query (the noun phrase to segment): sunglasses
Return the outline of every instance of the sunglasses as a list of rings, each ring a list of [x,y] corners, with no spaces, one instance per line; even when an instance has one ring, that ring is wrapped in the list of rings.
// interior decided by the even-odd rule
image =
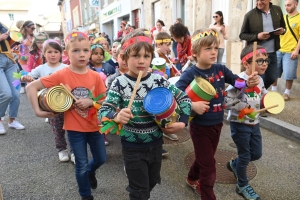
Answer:
[[[218,18],[218,16],[213,16],[213,18]]]
[[[263,59],[261,58],[259,59],[257,59],[256,62],[259,66],[263,65],[263,63],[270,64],[270,60],[271,62],[270,58]],[[252,62],[252,61],[251,60],[251,62]]]
[[[30,28],[30,29],[34,31],[34,30],[37,28],[34,27]]]

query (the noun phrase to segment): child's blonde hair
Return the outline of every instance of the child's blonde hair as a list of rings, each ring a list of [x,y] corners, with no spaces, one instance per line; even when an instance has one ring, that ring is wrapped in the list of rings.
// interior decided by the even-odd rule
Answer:
[[[214,44],[218,46],[219,46],[218,32],[214,29],[205,28],[205,29],[196,30],[193,34],[192,37],[192,53],[197,55],[198,54],[199,54],[201,48],[204,47],[208,47]],[[194,55],[193,57],[197,62],[197,59]]]
[[[143,48],[145,48],[145,51],[151,53],[151,60],[154,56],[154,49],[152,45],[146,42],[134,42],[136,43],[132,44],[125,49],[124,48],[123,56],[123,60],[127,61],[129,57],[132,52],[136,53],[140,51]],[[127,40],[129,40],[134,37],[141,36],[145,36],[149,38],[151,41],[151,39],[147,32],[140,29],[135,29],[124,37],[121,42],[122,48],[124,44]]]
[[[156,46],[158,44],[163,44],[163,43],[167,44],[171,44],[171,36],[166,32],[159,32],[155,37],[155,42]],[[165,41],[166,40],[168,41]]]
[[[84,41],[89,41],[88,38],[86,38],[81,36],[77,36],[72,38],[67,42],[65,49],[67,51],[68,51],[70,47],[70,43],[77,41],[80,42],[86,40]]]

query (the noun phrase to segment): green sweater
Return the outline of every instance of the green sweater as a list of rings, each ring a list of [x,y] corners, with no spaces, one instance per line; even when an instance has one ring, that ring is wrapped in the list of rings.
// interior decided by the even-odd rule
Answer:
[[[164,87],[170,90],[175,98],[182,112],[178,121],[183,122],[187,125],[189,116],[191,111],[191,102],[187,95],[169,82],[161,76],[156,74],[149,74],[142,78],[134,100],[131,109],[134,118],[130,120],[131,122],[122,126],[125,133],[121,138],[122,145],[125,147],[142,148],[150,147],[162,141],[163,132],[156,123],[148,112],[143,108],[143,101],[148,92],[153,89],[159,87]],[[125,74],[116,78],[113,82],[107,94],[106,99],[99,112],[99,119],[105,116],[112,119],[116,112],[117,108],[121,109],[127,107],[137,79]]]

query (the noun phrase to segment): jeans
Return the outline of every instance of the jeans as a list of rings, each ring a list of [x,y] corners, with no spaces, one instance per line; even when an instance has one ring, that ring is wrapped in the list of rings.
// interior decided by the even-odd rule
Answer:
[[[87,196],[91,195],[91,190],[88,175],[94,173],[101,165],[105,163],[106,159],[106,150],[104,142],[104,136],[97,131],[95,132],[83,132],[71,131],[67,130],[68,138],[74,154],[75,158],[75,174],[79,190],[79,194],[83,197],[87,197]],[[88,163],[87,143],[90,145],[90,150],[92,155],[92,159]]]
[[[259,123],[254,126],[249,126],[241,123],[231,122],[230,121],[231,134],[232,138],[236,145],[237,146],[238,156],[232,163],[234,168],[236,169],[238,178],[238,185],[241,187],[248,185],[248,180],[246,170],[247,172],[247,167],[250,161],[258,160],[262,155],[262,138],[259,126]]]
[[[172,49],[175,57],[177,58],[178,57],[177,46],[178,43],[174,41],[172,43]],[[178,63],[176,64],[175,65],[178,70],[182,70],[180,69],[182,68],[180,63]]]
[[[7,57],[3,54],[0,54],[0,117],[4,117],[7,109],[9,107],[8,112],[9,110],[9,117],[12,118],[16,118],[18,114],[18,110],[20,102],[20,94],[18,90],[14,87],[12,83],[15,79],[13,77],[13,72],[17,72],[18,66],[18,65],[14,63]]]
[[[277,77],[277,57],[276,52],[272,53],[268,53],[268,57],[270,58],[270,64],[269,64],[267,69],[264,75],[261,76],[263,79],[266,90],[267,89],[276,81]]]
[[[219,142],[221,130],[223,123],[211,126],[203,126],[192,123],[190,123],[190,132],[195,152],[195,160],[189,171],[188,176],[189,179],[194,181],[200,179],[200,183],[201,197],[202,200],[214,200],[216,199],[213,188],[216,178],[216,169],[214,156]]]
[[[218,50],[217,63],[218,64],[222,64],[222,60],[224,52],[224,48],[219,48]]]
[[[297,74],[298,58],[294,59],[295,60],[291,59],[291,53],[286,53],[278,51],[276,52],[277,56],[277,77],[280,78],[281,78],[283,72],[283,79],[286,80],[292,80],[297,79]]]
[[[130,200],[148,200],[150,197],[150,193],[154,186],[161,181],[160,173],[162,160],[162,143],[161,143],[153,147],[144,148],[140,149],[123,147],[122,149],[127,177],[129,181],[129,185],[126,189],[129,193]]]

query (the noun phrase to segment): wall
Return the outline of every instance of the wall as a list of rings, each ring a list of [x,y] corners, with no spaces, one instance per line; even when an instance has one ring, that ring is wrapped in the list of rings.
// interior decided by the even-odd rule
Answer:
[[[81,26],[82,24],[82,20],[81,13],[82,13],[81,11],[80,0],[70,0],[70,7],[71,11],[70,9],[72,20],[72,27],[73,29],[78,27],[74,25],[76,23],[73,23],[77,20],[74,21],[75,18],[78,17],[78,25]],[[76,6],[78,6],[78,16],[73,16],[74,8],[75,10]]]
[[[2,23],[9,28],[11,25],[12,23],[12,27],[10,28],[16,28],[15,23],[16,22],[19,20],[30,20],[34,21],[34,19],[27,19],[28,10],[27,12],[27,10],[21,11],[23,10],[0,10],[0,15],[1,23]],[[14,20],[13,24],[9,17],[9,13],[14,14]]]

